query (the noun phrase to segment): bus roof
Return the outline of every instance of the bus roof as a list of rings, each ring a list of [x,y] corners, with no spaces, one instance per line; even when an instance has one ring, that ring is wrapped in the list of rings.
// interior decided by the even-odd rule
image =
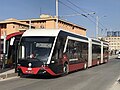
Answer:
[[[24,37],[25,36],[58,36],[59,32],[61,31],[72,34],[83,37],[87,38],[87,37],[82,35],[76,34],[72,32],[66,31],[68,30],[58,29],[28,29],[30,30],[26,30],[23,34],[22,36]]]
[[[26,30],[23,34],[22,36],[24,37],[25,36],[57,36],[60,31],[58,28],[58,30],[52,29],[28,29],[30,30]]]
[[[92,42],[98,43],[101,44],[101,41],[95,38],[92,38]]]

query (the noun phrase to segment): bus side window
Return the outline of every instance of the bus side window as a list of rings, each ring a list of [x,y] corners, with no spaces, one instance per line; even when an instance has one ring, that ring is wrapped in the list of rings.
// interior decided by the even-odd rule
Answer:
[[[56,43],[53,53],[52,58],[53,60],[57,61],[61,58],[62,58],[63,51],[64,43],[64,38],[61,38],[59,37]]]
[[[93,54],[92,52],[92,58],[95,59],[100,59],[101,57],[100,52],[101,54],[101,49],[100,45],[97,45],[93,44],[92,46],[92,50]]]
[[[69,59],[73,59],[77,57],[78,55],[77,48],[75,44],[75,41],[71,40],[69,40],[68,43],[66,52]]]
[[[77,59],[81,61],[84,61],[88,59],[87,57],[88,53],[88,44],[83,42],[71,40],[69,40],[68,43],[66,51],[67,55],[69,59]]]

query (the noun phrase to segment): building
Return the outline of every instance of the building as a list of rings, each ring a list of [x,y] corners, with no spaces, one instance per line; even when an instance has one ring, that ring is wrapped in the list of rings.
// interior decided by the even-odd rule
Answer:
[[[120,31],[108,31],[107,33],[107,37],[106,35],[105,40],[109,42],[109,46],[110,50],[117,50],[115,51],[120,50]]]
[[[108,31],[107,33],[107,37],[113,36],[114,37],[120,37],[120,31]]]
[[[42,28],[51,29],[55,29],[56,27],[56,22],[57,18],[55,17],[53,17],[49,15],[41,15],[40,18],[36,19],[35,19],[19,20],[11,18],[12,19],[8,19],[4,21],[0,21],[1,34],[2,36],[4,31],[5,32],[7,33],[8,36],[8,34],[16,32],[21,31],[27,30],[29,27],[38,29],[39,28],[44,29]],[[86,36],[86,29],[82,27],[72,23],[59,19],[58,22],[58,28],[60,29],[64,29],[69,31],[72,32]]]
[[[29,24],[22,22],[21,22],[18,20],[13,18],[9,18],[11,19],[8,19],[4,21],[0,21],[0,22],[1,36],[3,36],[4,31],[7,35],[12,33],[21,31],[25,30],[29,28]],[[32,26],[30,27],[34,28],[36,27]]]

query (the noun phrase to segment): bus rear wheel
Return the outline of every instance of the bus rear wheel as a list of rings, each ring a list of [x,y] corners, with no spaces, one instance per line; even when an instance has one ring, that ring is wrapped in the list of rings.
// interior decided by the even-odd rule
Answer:
[[[63,75],[67,75],[69,72],[69,68],[68,64],[65,63],[63,67]]]
[[[100,63],[100,61],[97,61],[97,65],[101,64]]]
[[[87,69],[87,63],[85,63],[84,66],[84,70]]]

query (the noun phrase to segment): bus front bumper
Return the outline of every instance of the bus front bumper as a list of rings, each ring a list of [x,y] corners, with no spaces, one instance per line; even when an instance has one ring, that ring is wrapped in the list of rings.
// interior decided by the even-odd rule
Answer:
[[[43,67],[30,68],[28,67],[18,66],[18,73],[29,74],[37,75],[38,74],[46,74],[47,73],[53,76],[56,76],[60,74],[56,74],[48,67],[47,66]]]

